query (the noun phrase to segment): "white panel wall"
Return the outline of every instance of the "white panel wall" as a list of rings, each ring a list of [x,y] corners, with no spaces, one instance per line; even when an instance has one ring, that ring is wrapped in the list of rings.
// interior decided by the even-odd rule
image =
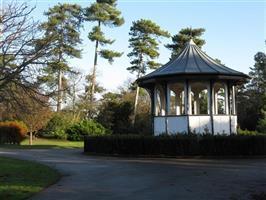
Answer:
[[[215,134],[230,134],[230,130],[229,126],[230,126],[229,116],[221,115],[215,115],[217,116],[213,116],[214,133]]]
[[[168,118],[167,116],[168,130],[168,134],[187,133],[188,126],[187,117],[188,116],[169,116]]]
[[[158,117],[154,117],[154,135],[158,135],[166,133],[165,118],[166,117],[160,117],[156,116]]]
[[[188,131],[188,116],[156,116],[158,117],[154,117],[154,135],[166,134],[166,125],[167,123],[167,128],[168,134],[187,133]],[[206,127],[209,131],[210,134],[211,132],[211,120],[210,116],[205,115],[207,116],[189,116],[189,120],[190,128],[192,132],[201,133],[206,133]],[[223,115],[214,115],[213,118],[214,134],[230,134],[230,120],[229,116]],[[237,129],[237,116],[231,116],[231,130],[232,134],[237,132],[236,127]]]
[[[189,116],[189,122],[191,131],[194,133],[194,132],[198,134],[198,133],[202,134],[206,133],[206,130],[210,135],[212,130],[211,127],[211,117],[209,116]]]
[[[231,130],[232,134],[236,134],[237,132],[237,116],[231,116]]]

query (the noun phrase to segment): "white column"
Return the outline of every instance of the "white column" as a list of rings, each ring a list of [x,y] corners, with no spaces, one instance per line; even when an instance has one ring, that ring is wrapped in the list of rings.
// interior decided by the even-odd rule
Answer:
[[[228,115],[229,115],[229,109],[228,94],[229,90],[228,89],[228,84],[226,83],[224,84],[225,94],[225,114]]]
[[[155,116],[158,116],[158,112],[157,101],[157,88],[155,85],[154,90],[154,94],[153,99],[154,97],[153,101],[154,99],[154,112]]]
[[[212,99],[211,95],[211,91],[210,84],[211,83],[207,84],[208,99],[208,105],[207,103],[208,108],[207,109],[207,113],[210,114],[211,112],[210,108],[211,110],[211,97]]]
[[[236,107],[235,94],[235,86],[232,86],[232,114],[235,115],[236,113]]]
[[[188,114],[192,114],[192,108],[191,93],[191,86],[188,81]]]
[[[184,114],[188,114],[188,97],[187,99],[188,96],[187,83],[185,80],[184,85]]]
[[[215,111],[215,93],[214,84],[213,84],[211,89],[212,91],[212,98],[211,96],[212,100],[212,107],[211,110],[212,108],[212,113],[215,114],[216,114]]]
[[[214,101],[213,102],[214,98],[214,84],[212,80],[210,80],[209,85],[209,92],[210,90],[209,96],[208,94],[210,100],[209,104],[209,108],[211,109],[209,109],[211,128],[211,133],[214,134],[214,122],[213,118],[214,110],[214,105],[213,107]]]
[[[185,114],[185,89],[182,93],[181,91],[181,100],[180,105],[181,107],[180,112],[181,114]]]
[[[166,99],[165,106],[166,114],[169,115],[170,111],[170,90],[168,82],[166,85],[166,92],[165,101]]]
[[[161,115],[164,116],[165,116],[166,112],[165,113],[166,109],[166,88],[165,87],[161,87],[162,89],[160,92],[161,107]]]

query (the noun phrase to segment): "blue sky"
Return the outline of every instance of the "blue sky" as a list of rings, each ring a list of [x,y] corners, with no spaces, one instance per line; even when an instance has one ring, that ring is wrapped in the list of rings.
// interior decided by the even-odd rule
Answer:
[[[113,65],[109,65],[107,61],[99,58],[98,73],[98,79],[103,86],[109,90],[114,91],[125,82],[130,77],[133,81],[135,76],[129,73],[126,69],[129,65],[129,60],[126,54],[130,51],[128,48],[128,33],[132,22],[141,18],[150,19],[172,34],[176,34],[181,28],[190,27],[194,28],[203,27],[206,31],[203,37],[206,41],[203,50],[211,57],[220,59],[225,65],[229,67],[245,73],[249,73],[249,68],[254,65],[254,55],[259,51],[265,51],[265,42],[264,44],[266,30],[265,23],[266,23],[265,8],[266,2],[261,0],[248,1],[246,0],[219,0],[215,1],[203,0],[198,1],[194,0],[181,1],[175,0],[122,0],[118,1],[118,9],[120,9],[125,20],[125,24],[121,27],[112,29],[108,28],[104,29],[108,38],[116,38],[116,42],[109,48],[124,52],[124,55],[116,60]],[[77,68],[82,72],[87,73],[91,70],[93,63],[93,58],[94,44],[87,39],[87,34],[92,27],[92,23],[85,23],[81,36],[84,43],[80,46],[83,50],[82,59],[75,59],[70,61],[72,66]],[[35,19],[42,21],[46,19],[41,14],[50,7],[58,3],[77,3],[84,7],[89,6],[92,1],[84,0],[32,0],[27,2],[31,5],[36,5],[36,9],[33,14]],[[160,56],[157,60],[162,64],[168,62],[171,52],[162,45],[172,41],[169,39],[163,39],[160,48]],[[2,0],[4,5],[10,0]],[[26,1],[16,0],[22,2]]]

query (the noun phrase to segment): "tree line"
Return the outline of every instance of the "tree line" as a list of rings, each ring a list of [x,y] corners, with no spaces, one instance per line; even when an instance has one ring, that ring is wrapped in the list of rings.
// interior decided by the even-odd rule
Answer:
[[[40,23],[33,20],[31,16],[34,9],[25,4],[14,2],[6,5],[2,8],[0,19],[1,23],[0,58],[0,120],[13,119],[22,120],[35,130],[42,128],[54,112],[50,107],[51,103],[55,102],[57,112],[68,113],[73,120],[80,119],[92,119],[96,120],[115,133],[136,132],[149,132],[149,116],[150,108],[148,94],[133,83],[129,83],[126,87],[121,88],[117,93],[107,93],[97,80],[97,65],[99,59],[105,59],[112,64],[114,60],[122,56],[123,52],[116,51],[111,48],[116,39],[106,37],[104,30],[119,27],[125,23],[122,14],[118,9],[116,0],[99,0],[84,8],[77,4],[59,3],[44,13],[46,20]],[[130,57],[130,62],[126,69],[130,72],[136,74],[136,78],[143,76],[150,70],[158,68],[162,65],[156,61],[159,56],[159,46],[161,38],[171,38],[172,43],[163,45],[171,51],[170,59],[179,54],[188,40],[192,37],[195,43],[201,48],[206,42],[201,36],[206,32],[204,28],[183,28],[176,34],[172,36],[167,30],[163,30],[159,25],[149,19],[140,19],[132,23],[129,32],[129,46],[130,52],[126,56]],[[255,65],[250,70],[251,81],[239,90],[238,106],[239,124],[242,129],[265,131],[266,124],[265,119],[265,90],[266,58],[265,53],[260,52],[255,55]],[[82,58],[82,51],[79,47],[83,42],[80,36],[81,28],[89,23],[94,25],[87,34],[90,41],[94,43],[94,59],[93,66],[87,66],[93,70],[85,76],[86,84],[82,92],[77,91],[81,73],[70,65],[69,58]],[[102,99],[96,99],[96,94],[102,94]],[[64,103],[69,99],[68,103]]]

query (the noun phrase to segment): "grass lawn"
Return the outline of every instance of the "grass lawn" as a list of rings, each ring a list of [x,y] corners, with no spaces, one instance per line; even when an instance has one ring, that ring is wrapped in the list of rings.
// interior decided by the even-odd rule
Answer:
[[[0,157],[0,199],[7,200],[16,200],[25,199],[40,191],[44,188],[56,182],[60,178],[60,174],[55,170],[47,166],[39,164],[34,162],[14,159],[5,157]]]
[[[82,148],[83,146],[83,141],[77,141],[79,142],[73,141],[62,140],[56,139],[52,139],[38,138],[34,140],[33,139],[33,144],[31,147],[29,144],[29,139],[27,138],[20,144],[22,145],[0,145],[0,148],[15,148],[30,149],[35,148],[33,149],[40,148]]]

